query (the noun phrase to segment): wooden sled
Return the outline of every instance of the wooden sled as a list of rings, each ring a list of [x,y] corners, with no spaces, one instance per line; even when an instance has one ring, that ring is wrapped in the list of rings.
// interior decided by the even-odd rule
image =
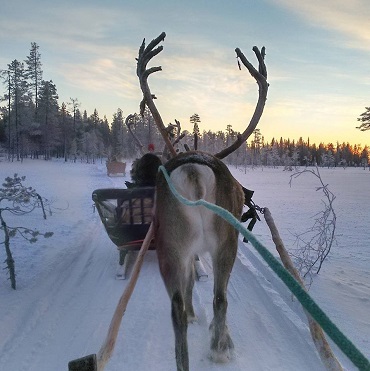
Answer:
[[[108,176],[120,174],[122,174],[122,176],[125,176],[126,172],[126,163],[117,161],[111,161],[106,163],[107,173]]]
[[[119,252],[119,264],[117,268],[117,278],[122,279],[126,279],[127,263],[126,255],[131,251],[139,250],[151,223],[155,189],[154,187],[139,187],[130,189],[97,189],[92,194],[92,198],[98,211],[100,218],[111,241],[116,245]],[[153,241],[149,248],[156,249]]]
[[[120,189],[111,188],[93,190],[92,197],[101,220],[110,239],[116,246],[119,251],[119,261],[116,274],[116,279],[126,279],[128,264],[128,253],[132,251],[138,251],[140,248],[148,230],[152,219],[152,210],[154,202],[155,187],[136,187],[138,188]],[[203,281],[208,278],[206,271],[199,257],[195,257],[195,269],[198,280]],[[152,250],[155,249],[155,241],[153,240],[148,248]]]

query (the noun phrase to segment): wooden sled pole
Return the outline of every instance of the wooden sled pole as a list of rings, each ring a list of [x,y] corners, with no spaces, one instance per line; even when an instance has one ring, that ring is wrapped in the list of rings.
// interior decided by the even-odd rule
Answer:
[[[109,329],[106,338],[97,355],[94,354],[69,362],[69,371],[103,371],[113,352],[117,337],[119,328],[129,300],[135,287],[142,265],[145,254],[147,251],[154,236],[154,229],[152,222],[144,240],[135,262],[130,280],[120,298],[111,321]]]
[[[343,371],[343,368],[333,353],[322,329],[316,321],[305,311],[308,321],[309,327],[313,341],[323,363],[328,371]],[[271,232],[272,238],[284,266],[300,284],[305,289],[305,285],[286,250],[277,228],[270,212],[268,208],[264,208],[264,214],[265,220]]]

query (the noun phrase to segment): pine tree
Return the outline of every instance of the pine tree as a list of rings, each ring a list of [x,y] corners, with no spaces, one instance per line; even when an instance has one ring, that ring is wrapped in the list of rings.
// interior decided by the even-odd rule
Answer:
[[[69,151],[73,138],[75,137],[74,132],[72,128],[72,119],[68,111],[67,110],[67,105],[63,102],[59,111],[59,120],[60,132],[62,133],[62,137],[60,142],[62,142],[62,149],[64,160],[66,163],[68,161],[68,157]]]
[[[81,104],[82,103],[79,103],[77,98],[70,98],[71,102],[68,103],[68,105],[72,106],[73,118],[73,130],[75,134],[76,132],[76,123],[78,108]]]
[[[15,150],[17,159],[19,162],[20,158],[20,129],[22,124],[21,120],[22,110],[25,106],[25,103],[28,97],[28,87],[27,83],[25,79],[25,75],[24,64],[18,60],[14,60],[8,65],[9,81],[9,102],[12,107],[13,115],[13,121],[15,129],[15,132],[12,140],[14,144],[13,146]],[[9,122],[9,126],[13,123]]]
[[[113,121],[111,127],[111,139],[110,141],[112,150],[111,151],[111,157],[119,158],[123,158],[124,156],[124,129],[123,114],[121,109],[118,109],[116,113],[114,113],[113,117]]]
[[[361,122],[361,125],[355,128],[361,129],[359,130],[364,131],[365,131],[370,129],[370,107],[365,107],[366,111],[361,114],[359,118],[357,118],[357,121]]]
[[[31,46],[30,53],[25,61],[26,65],[25,76],[29,81],[29,85],[33,90],[34,101],[35,107],[35,118],[37,117],[38,103],[38,93],[41,85],[43,72],[41,68],[42,65],[41,60],[41,55],[39,52],[39,45],[32,41]]]
[[[7,110],[3,107],[1,107],[3,122],[4,127],[3,128],[4,132],[6,132],[8,145],[8,158],[10,162],[11,156],[11,122],[10,124],[11,116],[11,90],[10,75],[10,71],[9,69],[7,70],[0,70],[0,77],[3,81],[3,82],[6,86],[6,88],[7,92],[1,97],[0,98],[0,102],[7,101],[8,105]],[[6,131],[6,127],[7,125],[7,129]]]
[[[198,114],[194,113],[190,118],[190,123],[193,124],[193,128],[194,144],[194,149],[197,150],[198,146],[198,139],[200,136],[199,123],[201,122],[200,118]]]
[[[55,85],[52,80],[48,81],[43,80],[40,87],[39,96],[39,100],[38,119],[41,125],[42,137],[42,151],[43,149],[45,159],[50,159],[51,155],[51,149],[54,143],[52,142],[56,139],[57,133],[57,119],[59,107],[58,106],[58,98],[57,89]]]

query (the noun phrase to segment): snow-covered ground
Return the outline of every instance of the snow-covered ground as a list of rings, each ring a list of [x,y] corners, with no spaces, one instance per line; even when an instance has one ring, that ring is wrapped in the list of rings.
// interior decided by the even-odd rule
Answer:
[[[93,213],[92,191],[97,188],[122,187],[128,177],[107,177],[104,164],[65,163],[61,161],[25,160],[24,163],[0,161],[0,181],[15,172],[26,177],[26,184],[35,188],[42,196],[52,200],[51,215],[45,222],[37,210],[26,217],[14,219],[14,224],[34,226],[42,231],[54,231],[54,236],[31,245],[19,239],[11,240],[17,274],[17,291],[12,290],[4,270],[0,270],[0,371],[65,371],[69,361],[98,351],[104,339],[117,302],[127,282],[114,279],[118,255],[117,250],[107,237],[97,213]],[[209,260],[204,261],[211,278],[205,282],[197,282],[194,291],[194,302],[198,321],[190,325],[188,333],[191,370],[295,370],[324,370],[311,339],[305,317],[298,302],[292,298],[285,286],[265,264],[251,245],[241,242],[229,286],[229,300],[228,321],[236,349],[235,359],[226,364],[213,364],[208,358],[209,341],[208,326],[212,318],[212,281]],[[370,245],[369,241],[370,211],[370,172],[362,169],[320,169],[323,178],[337,197],[334,204],[337,215],[337,243],[319,276],[315,278],[310,293],[326,313],[366,356],[370,359]],[[147,255],[136,287],[123,320],[113,357],[106,367],[106,371],[175,370],[174,339],[170,316],[170,303],[161,280],[154,251],[150,251]],[[313,217],[321,208],[322,194],[314,189],[319,185],[313,175],[305,174],[294,180],[292,188],[288,184],[291,173],[280,169],[262,168],[243,170],[232,168],[233,174],[248,188],[255,190],[254,200],[258,205],[269,207],[286,246],[290,247],[294,240],[293,234],[304,231],[313,224]],[[267,226],[262,220],[255,225],[254,233],[270,250],[275,251]],[[357,369],[334,345],[336,355],[347,370]],[[0,262],[5,261],[5,250],[0,245]]]

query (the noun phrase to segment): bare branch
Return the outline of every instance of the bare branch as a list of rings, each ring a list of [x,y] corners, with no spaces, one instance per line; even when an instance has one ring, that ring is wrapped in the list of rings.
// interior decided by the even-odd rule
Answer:
[[[296,178],[305,173],[313,174],[319,181],[321,186],[317,187],[315,191],[323,191],[325,198],[322,202],[323,204],[323,210],[316,214],[313,226],[302,233],[295,235],[296,239],[295,243],[296,248],[291,250],[291,254],[295,259],[300,271],[304,278],[310,278],[313,273],[318,274],[322,267],[323,263],[330,252],[333,245],[336,240],[335,231],[336,233],[336,214],[333,207],[333,203],[336,197],[322,180],[318,167],[314,169],[307,169],[291,174],[290,185],[292,185],[293,178]]]
[[[264,62],[265,52],[265,47],[262,47],[261,52],[259,51],[258,47],[254,46],[253,49],[256,55],[257,59],[259,63],[259,70],[256,69],[247,59],[238,47],[235,50],[238,58],[248,70],[250,74],[254,77],[259,87],[259,96],[257,104],[254,113],[248,126],[242,134],[238,134],[236,141],[228,147],[215,155],[218,158],[222,159],[224,158],[239,148],[246,141],[256,128],[259,121],[262,115],[266,101],[269,84],[267,82],[267,71],[266,66]]]
[[[310,332],[316,348],[318,351],[322,361],[328,371],[343,371],[343,368],[335,356],[328,342],[322,329],[316,321],[305,311],[308,320]],[[285,247],[273,218],[268,208],[264,208],[264,216],[267,224],[270,230],[273,241],[280,256],[282,262],[285,267],[306,291],[304,283],[293,263]]]
[[[158,110],[155,105],[153,99],[155,99],[150,90],[147,80],[150,74],[163,70],[160,66],[146,69],[148,63],[153,57],[157,55],[163,50],[163,46],[157,46],[165,37],[166,35],[163,31],[157,38],[153,40],[145,47],[145,38],[139,50],[139,55],[137,59],[137,76],[139,77],[140,85],[143,95],[143,99],[140,106],[140,110],[142,115],[146,105],[149,109],[164,140],[166,145],[172,156],[176,156],[176,152],[171,143],[168,134]]]

